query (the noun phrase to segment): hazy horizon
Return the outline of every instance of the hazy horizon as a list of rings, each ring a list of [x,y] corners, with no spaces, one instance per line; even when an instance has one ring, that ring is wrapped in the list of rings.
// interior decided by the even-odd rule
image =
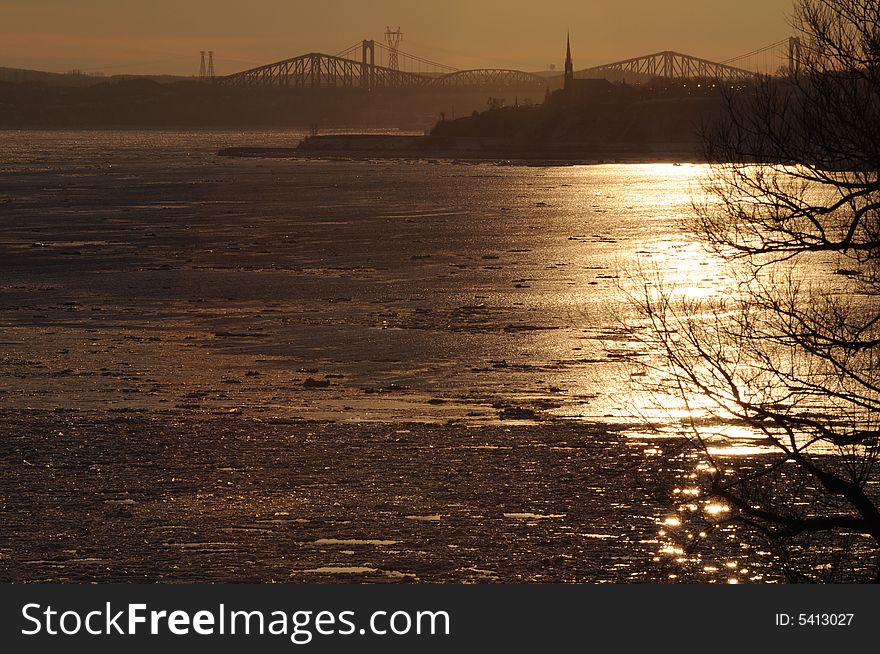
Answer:
[[[282,0],[254,0],[245,6],[226,0],[193,0],[184,4],[167,0],[125,5],[109,0],[38,0],[0,0],[4,20],[0,32],[0,66],[62,72],[76,68],[86,72],[193,75],[198,72],[200,50],[214,50],[218,75],[314,51],[333,54],[365,38],[382,40],[386,26],[404,30],[402,50],[455,67],[505,67],[539,71],[563,63],[565,31],[570,31],[576,67],[581,68],[666,49],[676,50],[714,60],[725,60],[785,38],[793,32],[787,22],[792,0],[743,0],[737,4],[711,4],[695,0],[669,0],[661,5],[643,0],[628,3],[563,0],[550,6],[527,3],[470,2],[458,0],[428,6],[395,0],[300,5]]]

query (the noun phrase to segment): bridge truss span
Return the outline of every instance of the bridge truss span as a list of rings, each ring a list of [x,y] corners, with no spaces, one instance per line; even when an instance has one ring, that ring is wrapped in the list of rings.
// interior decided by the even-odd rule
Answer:
[[[318,53],[312,53],[244,71],[216,79],[218,83],[228,86],[263,87],[316,88],[372,88],[379,86],[387,88],[417,86],[423,86],[429,82],[430,78],[394,69],[373,65],[367,62]]]
[[[493,69],[459,70],[401,52],[398,67],[383,65],[384,50],[382,45],[372,41],[363,41],[336,55],[317,53],[307,54],[222,77],[216,80],[220,85],[248,87],[325,88],[360,88],[368,90],[379,89],[412,88],[435,89],[492,88],[542,89],[547,87],[547,80],[537,75],[517,70]],[[418,72],[406,68],[418,68]]]
[[[726,64],[714,62],[673,51],[665,51],[620,61],[579,71],[577,77],[595,76],[625,80],[644,80],[657,78],[676,79],[702,79],[723,82],[753,80],[759,75],[755,72]]]
[[[481,86],[486,87],[508,87],[525,88],[531,86],[545,88],[547,84],[547,80],[541,76],[521,71],[505,69],[473,69],[453,72],[443,75],[432,80],[430,85],[434,87],[448,88],[473,87]]]

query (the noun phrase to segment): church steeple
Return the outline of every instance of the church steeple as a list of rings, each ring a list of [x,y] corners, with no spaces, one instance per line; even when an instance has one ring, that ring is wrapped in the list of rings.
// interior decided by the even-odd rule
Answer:
[[[565,66],[564,87],[567,91],[572,85],[572,82],[574,78],[573,62],[572,61],[570,43],[570,32],[567,35],[567,45]]]

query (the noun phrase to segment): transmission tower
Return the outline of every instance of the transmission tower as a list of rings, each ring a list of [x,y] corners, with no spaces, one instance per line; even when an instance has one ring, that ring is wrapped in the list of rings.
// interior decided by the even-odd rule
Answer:
[[[208,51],[208,59],[207,76],[212,79],[215,77],[215,73],[213,57],[213,51]]]
[[[403,38],[403,34],[400,27],[395,31],[393,31],[387,26],[385,37],[389,48],[389,68],[393,70],[399,70],[398,50]]]
[[[199,73],[199,79],[203,80],[206,76],[206,68],[205,51],[201,51],[201,61]]]

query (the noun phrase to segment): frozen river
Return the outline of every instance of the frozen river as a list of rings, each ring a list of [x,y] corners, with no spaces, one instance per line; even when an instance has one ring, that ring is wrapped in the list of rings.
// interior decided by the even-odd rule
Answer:
[[[0,384],[0,403],[7,406],[150,408],[183,405],[351,421],[493,420],[507,405],[581,420],[631,420],[630,358],[645,354],[620,328],[629,313],[625,278],[641,266],[657,267],[667,282],[702,295],[724,287],[718,270],[680,229],[702,168],[654,164],[583,166],[551,168],[441,162],[377,162],[225,159],[215,156],[219,146],[241,143],[289,143],[297,137],[285,133],[3,133],[0,148],[5,167],[0,185],[4,214],[0,235],[6,269],[0,290],[3,326],[8,350],[41,365],[26,367],[28,383]]]
[[[643,460],[664,447],[642,428],[645,416],[671,433],[680,429],[680,413],[656,410],[639,392],[640,362],[660,360],[622,327],[634,317],[626,290],[641,267],[682,293],[708,298],[728,291],[730,279],[681,228],[703,168],[660,164],[535,167],[428,161],[269,160],[220,158],[218,148],[239,145],[292,146],[300,136],[285,132],[0,132],[0,411],[4,413],[3,476],[8,490],[0,555],[2,577],[20,580],[192,580],[638,581],[677,578],[681,562],[700,580],[760,579],[735,543],[705,565],[663,540],[672,501],[636,474]],[[677,472],[687,483],[694,460]]]

